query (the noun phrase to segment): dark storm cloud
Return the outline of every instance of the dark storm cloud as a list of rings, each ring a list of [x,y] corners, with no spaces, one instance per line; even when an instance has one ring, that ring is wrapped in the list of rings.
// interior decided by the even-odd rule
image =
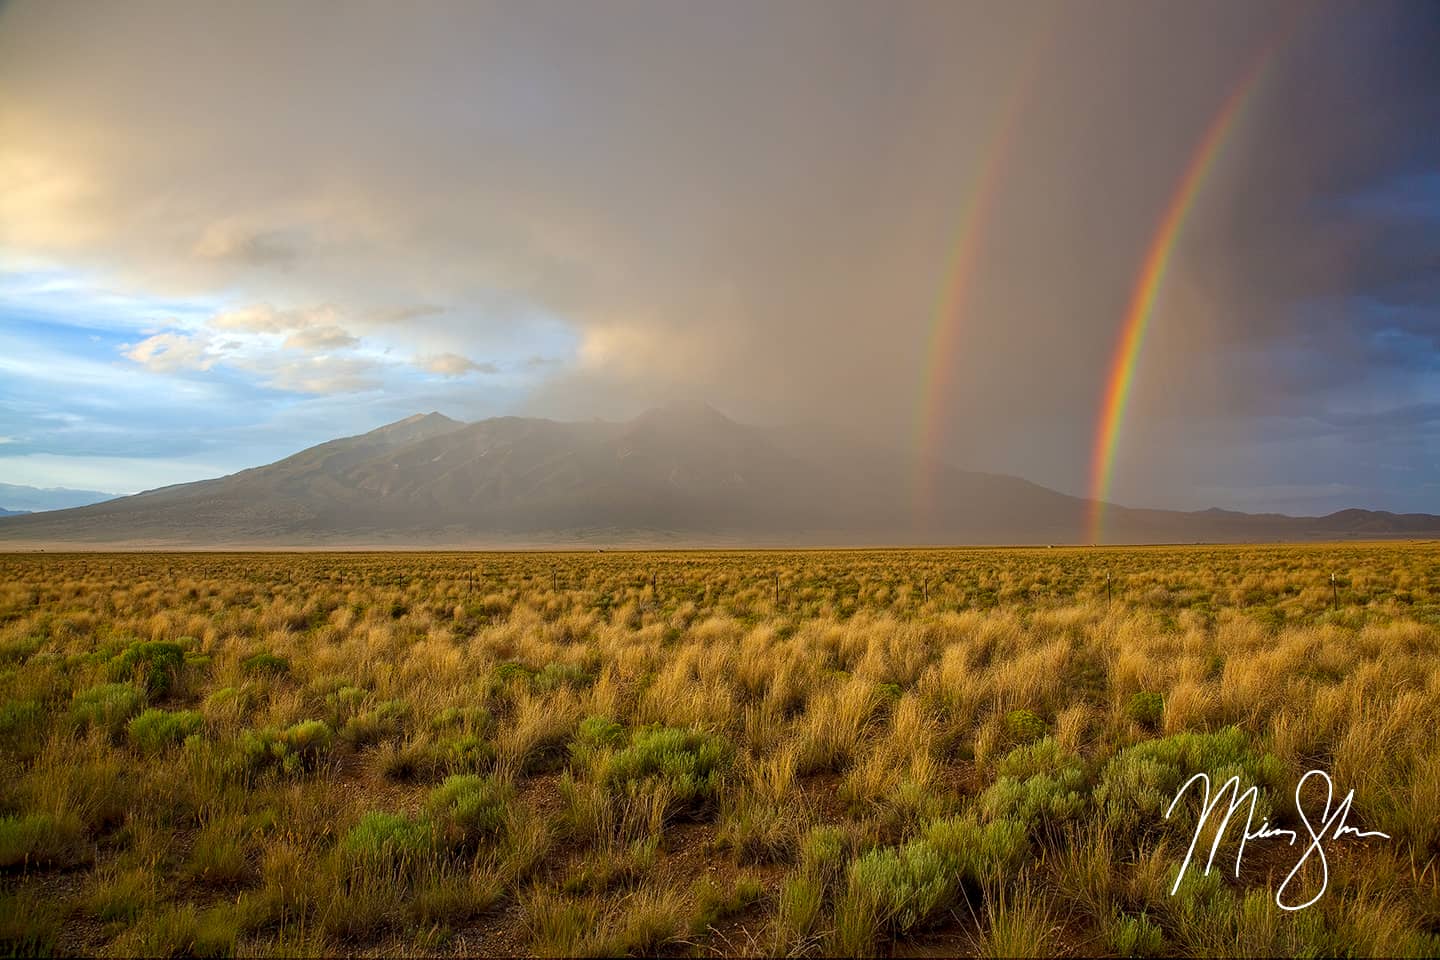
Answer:
[[[696,394],[747,420],[811,423],[903,448],[919,431],[933,328],[954,279],[956,246],[1001,107],[1032,76],[984,221],[944,398],[944,457],[1083,492],[1101,394],[1135,278],[1165,207],[1203,132],[1261,50],[1278,47],[1267,78],[1232,135],[1182,232],[1143,352],[1116,479],[1119,498],[1191,506],[1252,480],[1276,491],[1322,486],[1333,460],[1295,447],[1318,424],[1382,433],[1400,445],[1411,412],[1432,403],[1440,254],[1440,70],[1436,7],[1380,3],[640,3],[171,6],[13,5],[0,16],[0,162],[18,188],[0,199],[0,246],[169,296],[226,295],[238,308],[333,312],[337,320],[311,347],[371,352],[317,363],[369,363],[385,350],[442,376],[515,369],[532,378],[518,409],[560,416],[623,415],[675,394]],[[1397,503],[1437,477],[1433,464],[1394,489]],[[177,350],[221,349],[191,328]],[[273,379],[279,359],[247,361]],[[323,387],[349,390],[356,378],[325,378]]]

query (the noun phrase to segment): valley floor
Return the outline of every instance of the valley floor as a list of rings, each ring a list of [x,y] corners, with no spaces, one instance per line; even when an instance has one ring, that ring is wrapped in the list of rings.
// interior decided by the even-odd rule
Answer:
[[[1440,955],[1440,545],[1383,544],[1154,548],[520,553],[0,554],[0,770],[0,882],[0,952],[123,955],[1095,955]],[[1201,872],[1213,836],[1193,789],[1166,818],[1171,799],[1195,773],[1257,786],[1254,824],[1305,833],[1326,803],[1318,777],[1296,801],[1296,785],[1312,769],[1332,777],[1338,800],[1353,789],[1348,826],[1389,836],[1333,836],[1285,883],[1307,844],[1255,836],[1240,851],[1238,818],[1220,838],[1214,871]],[[1196,831],[1204,850],[1175,885]]]

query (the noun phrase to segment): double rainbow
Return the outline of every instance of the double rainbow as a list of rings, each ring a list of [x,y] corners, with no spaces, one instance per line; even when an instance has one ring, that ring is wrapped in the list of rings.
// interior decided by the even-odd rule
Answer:
[[[914,500],[917,519],[927,516],[933,503],[933,471],[940,458],[948,417],[947,401],[956,364],[967,307],[982,246],[981,240],[995,204],[1006,164],[1044,53],[1055,32],[1048,23],[1032,44],[1004,101],[996,112],[983,143],[978,165],[963,196],[956,244],[946,260],[945,280],[926,341],[927,366],[921,382],[915,449],[917,453]]]
[[[1204,185],[1274,61],[1279,44],[1267,48],[1220,107],[1194,151],[1166,209],[1144,259],[1130,299],[1104,392],[1091,460],[1089,534],[1091,543],[1101,543],[1104,513],[1113,478],[1115,457],[1141,350],[1183,228]]]

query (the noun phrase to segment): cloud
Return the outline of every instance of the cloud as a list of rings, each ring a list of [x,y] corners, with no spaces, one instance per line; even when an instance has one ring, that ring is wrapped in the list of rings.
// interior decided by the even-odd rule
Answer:
[[[329,325],[303,328],[287,336],[283,344],[288,349],[323,351],[332,351],[358,345],[359,339],[338,326]]]
[[[233,263],[255,267],[274,267],[288,268],[294,265],[299,256],[298,245],[294,238],[287,237],[283,231],[259,231],[249,228],[234,220],[225,220],[207,225],[193,249],[194,256],[201,260]]]
[[[133,345],[126,345],[122,351],[124,356],[157,373],[169,373],[185,370],[209,370],[219,358],[210,353],[208,338],[171,332],[157,334]]]
[[[282,333],[317,327],[333,328],[339,326],[337,321],[338,313],[334,307],[326,305],[299,309],[279,310],[268,304],[257,304],[219,312],[208,323],[216,329],[242,331],[258,333]]]
[[[277,362],[271,358],[255,361],[238,361],[237,365],[261,375],[263,384],[274,389],[309,394],[336,394],[362,392],[379,388],[383,384],[377,363],[362,358],[323,356]]]
[[[1178,5],[1119,2],[1008,5],[978,13],[970,4],[742,3],[723,11],[638,0],[583,6],[542,2],[520,5],[455,4],[442,15],[380,6],[349,9],[341,34],[323,5],[156,5],[130,9],[11,3],[0,20],[0,254],[71,267],[114,288],[178,303],[226,304],[208,323],[182,318],[124,350],[143,370],[174,375],[247,373],[256,383],[323,396],[383,384],[416,405],[444,380],[478,391],[479,356],[530,388],[517,408],[560,416],[623,415],[678,390],[701,395],[746,420],[822,422],[858,439],[912,446],[938,411],[937,452],[965,466],[1017,472],[1074,492],[1084,488],[1099,401],[1138,268],[1197,142],[1269,37],[1301,14],[1197,198],[1173,255],[1136,375],[1124,446],[1150,441],[1117,479],[1117,495],[1182,496],[1195,458],[1230,464],[1230,487],[1297,453],[1265,430],[1303,436],[1301,411],[1395,410],[1432,401],[1440,273],[1439,191],[1423,174],[1440,164],[1435,17],[1421,6],[1296,3]],[[1018,102],[1010,147],[988,179],[998,112],[1029,72],[1033,93]],[[957,264],[965,224],[983,208],[967,284]],[[1362,300],[1418,307],[1401,318]],[[1294,469],[1334,470],[1317,452]],[[394,69],[374,70],[376,49]]]
[[[267,304],[258,304],[220,312],[209,320],[208,326],[220,330],[260,334],[284,334],[283,346],[287,349],[318,352],[330,352],[360,345],[361,339],[341,324],[339,310],[329,305],[281,310]]]
[[[395,324],[417,319],[434,316],[445,312],[443,307],[429,304],[416,304],[407,306],[376,309],[370,314],[374,322],[379,325]]]
[[[338,312],[329,307],[283,310],[261,305],[227,310],[212,317],[201,329],[192,332],[164,331],[135,344],[122,344],[121,354],[156,374],[192,373],[221,367],[255,375],[260,385],[270,389],[308,394],[331,394],[373,390],[381,384],[380,371],[383,365],[373,358],[351,353],[362,341],[334,322]],[[212,335],[211,329],[224,332],[223,336]]]
[[[433,355],[416,357],[416,364],[429,372],[448,377],[458,377],[472,371],[488,374],[500,373],[499,367],[492,363],[478,363],[458,354],[450,353],[444,353]]]

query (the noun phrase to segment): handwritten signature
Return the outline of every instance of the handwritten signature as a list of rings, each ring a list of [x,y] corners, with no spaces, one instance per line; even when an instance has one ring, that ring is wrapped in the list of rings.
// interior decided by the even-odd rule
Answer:
[[[1328,773],[1315,769],[1306,773],[1295,786],[1295,807],[1309,839],[1297,862],[1275,893],[1276,904],[1284,910],[1302,910],[1318,901],[1328,886],[1329,876],[1324,844],[1327,840],[1339,840],[1349,836],[1356,838],[1376,837],[1390,839],[1388,834],[1378,831],[1363,831],[1346,824],[1355,795],[1352,788],[1331,811],[1335,796],[1334,785]],[[1284,837],[1292,847],[1301,841],[1297,831],[1271,826],[1267,817],[1258,827],[1253,827],[1259,788],[1254,785],[1241,792],[1239,776],[1231,776],[1212,796],[1210,777],[1204,773],[1196,773],[1180,787],[1165,814],[1168,820],[1182,797],[1197,783],[1202,789],[1202,808],[1195,832],[1171,891],[1172,896],[1176,893],[1193,858],[1206,824],[1228,794],[1229,803],[1212,842],[1204,871],[1208,875],[1233,816],[1248,800],[1249,808],[1235,860],[1235,874],[1238,878],[1246,842]],[[1323,878],[1318,891],[1305,903],[1293,904],[1287,902],[1285,893],[1311,856],[1319,856]],[[1317,826],[1307,815],[1300,796],[1304,787],[1311,777],[1321,777],[1325,785],[1325,801]]]

